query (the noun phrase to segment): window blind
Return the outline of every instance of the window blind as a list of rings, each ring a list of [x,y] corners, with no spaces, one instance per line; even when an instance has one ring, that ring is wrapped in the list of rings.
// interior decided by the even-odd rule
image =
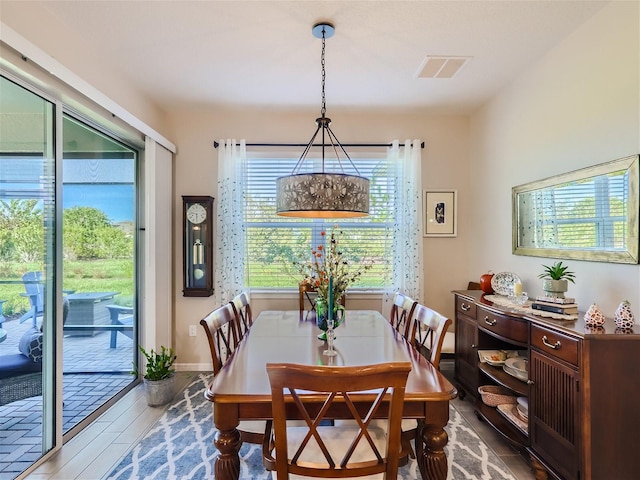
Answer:
[[[393,222],[395,183],[395,167],[385,158],[370,157],[354,159],[359,175],[370,178],[370,213],[368,217],[353,219],[341,219],[337,222],[330,219],[302,219],[276,216],[276,192],[275,181],[277,177],[289,175],[298,161],[298,157],[292,158],[256,155],[248,152],[243,175],[244,188],[243,215],[245,234],[245,284],[251,288],[279,288],[296,287],[302,277],[296,263],[310,259],[312,250],[323,244],[328,236],[322,236],[321,231],[329,232],[336,226],[341,233],[339,243],[349,263],[367,263],[372,265],[353,287],[357,288],[382,289],[390,279],[392,252],[391,229]],[[299,173],[309,173],[321,171],[320,159],[307,157]],[[325,159],[325,171],[343,171],[340,163],[335,159]],[[342,161],[346,173],[356,173],[348,170]]]

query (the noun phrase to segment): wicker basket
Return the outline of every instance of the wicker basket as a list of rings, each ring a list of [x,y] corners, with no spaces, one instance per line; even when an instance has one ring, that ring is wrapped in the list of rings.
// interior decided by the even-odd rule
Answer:
[[[480,393],[483,403],[489,406],[494,407],[501,404],[517,404],[517,397],[511,394],[510,390],[502,386],[486,385],[478,387],[478,392]]]

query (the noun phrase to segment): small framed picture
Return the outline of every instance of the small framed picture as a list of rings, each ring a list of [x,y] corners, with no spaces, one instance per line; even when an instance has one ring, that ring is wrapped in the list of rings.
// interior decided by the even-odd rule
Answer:
[[[457,190],[425,190],[423,193],[424,237],[453,237],[457,236],[457,224],[456,220],[457,212]]]

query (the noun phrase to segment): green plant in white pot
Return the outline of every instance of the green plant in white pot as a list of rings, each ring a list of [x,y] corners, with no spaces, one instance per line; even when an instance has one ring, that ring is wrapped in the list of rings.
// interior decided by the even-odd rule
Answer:
[[[551,297],[564,298],[564,294],[568,289],[568,282],[575,283],[575,273],[568,270],[568,267],[560,261],[550,266],[543,265],[544,269],[543,273],[539,275],[539,278],[543,279],[543,289],[546,295]]]
[[[143,379],[145,385],[147,402],[149,406],[161,406],[167,404],[174,397],[175,375],[175,370],[173,366],[177,358],[172,348],[168,349],[162,345],[160,351],[156,352],[152,349],[148,352],[140,345],[139,349],[146,359],[146,367]],[[131,374],[138,375],[138,371],[134,370]]]

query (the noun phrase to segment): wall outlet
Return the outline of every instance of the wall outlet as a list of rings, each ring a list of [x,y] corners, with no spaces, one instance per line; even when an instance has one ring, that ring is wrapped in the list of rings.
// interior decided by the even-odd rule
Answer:
[[[194,337],[196,336],[196,325],[189,325],[189,336]]]

